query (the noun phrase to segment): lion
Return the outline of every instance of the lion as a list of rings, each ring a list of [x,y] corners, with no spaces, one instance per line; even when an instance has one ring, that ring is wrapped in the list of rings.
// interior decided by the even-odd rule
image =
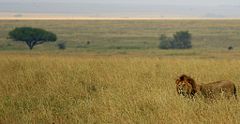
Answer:
[[[197,84],[194,79],[184,74],[183,73],[176,81],[176,85],[177,93],[182,96],[190,98],[192,98],[198,94],[199,95],[204,97],[205,98],[211,98],[209,99],[216,98],[221,98],[223,97],[228,98],[235,97],[236,100],[237,98],[237,93],[235,84],[230,81],[222,80],[223,81],[218,81],[206,84]]]

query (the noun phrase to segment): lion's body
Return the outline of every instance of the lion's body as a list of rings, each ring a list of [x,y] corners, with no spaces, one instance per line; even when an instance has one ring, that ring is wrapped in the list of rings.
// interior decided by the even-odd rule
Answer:
[[[236,88],[235,84],[230,81],[218,81],[206,84],[196,84],[196,83],[192,78],[185,75],[181,75],[179,79],[176,80],[176,85],[177,91],[179,95],[182,95],[186,97],[191,97],[191,98],[196,95],[196,94],[204,97],[205,98],[223,98],[221,97],[229,98],[233,96],[236,98],[237,97]]]
[[[216,82],[205,84],[200,85],[200,88],[198,92],[200,92],[203,96],[208,98],[221,97],[223,96],[229,98],[232,96],[235,96],[235,98],[237,94],[236,93],[236,86],[230,81],[218,81]]]

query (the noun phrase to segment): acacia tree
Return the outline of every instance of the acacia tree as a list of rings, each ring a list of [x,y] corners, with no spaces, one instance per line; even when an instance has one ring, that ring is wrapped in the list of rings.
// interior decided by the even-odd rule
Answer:
[[[52,42],[57,40],[57,38],[56,34],[52,33],[53,32],[46,31],[42,29],[38,28],[26,27],[19,27],[21,28],[16,28],[13,30],[9,32],[9,34],[10,38],[16,41],[21,41],[25,42],[28,46],[30,50],[32,50],[34,46],[41,44],[45,42]]]

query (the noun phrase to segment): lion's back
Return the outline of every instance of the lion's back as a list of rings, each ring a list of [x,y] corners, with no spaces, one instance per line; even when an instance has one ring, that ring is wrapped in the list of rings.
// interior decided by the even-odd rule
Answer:
[[[220,81],[218,81],[206,84],[203,84],[201,89],[201,93],[206,96],[208,97],[217,96],[215,95],[220,96],[218,95],[223,93],[227,96],[231,96],[236,94],[235,93],[236,88],[234,83],[230,81],[224,80]]]

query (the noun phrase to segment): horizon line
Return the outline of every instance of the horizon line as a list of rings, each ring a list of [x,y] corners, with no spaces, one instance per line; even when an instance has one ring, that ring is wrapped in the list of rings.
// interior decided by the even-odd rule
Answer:
[[[156,17],[1,17],[0,15],[0,20],[240,20],[240,18],[217,18],[201,17],[164,17],[160,18]]]

